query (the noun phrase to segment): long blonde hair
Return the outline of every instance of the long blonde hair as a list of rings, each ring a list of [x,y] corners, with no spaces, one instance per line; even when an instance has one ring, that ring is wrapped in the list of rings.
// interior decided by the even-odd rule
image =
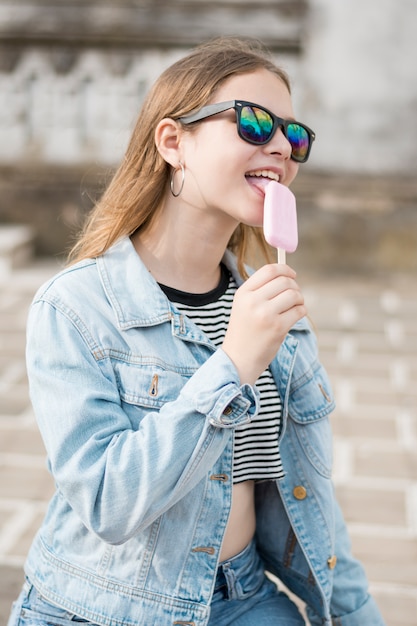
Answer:
[[[250,73],[260,69],[267,69],[279,77],[290,91],[290,84],[287,74],[275,64],[267,51],[257,41],[231,37],[221,37],[202,44],[165,70],[154,84],[144,101],[124,157],[106,190],[91,212],[77,242],[69,254],[71,264],[83,259],[101,255],[116,241],[123,236],[130,236],[139,229],[145,229],[157,215],[161,207],[170,177],[170,167],[161,157],[155,144],[154,135],[157,123],[165,117],[176,119],[206,104],[223,82],[233,75]],[[268,259],[268,248],[260,229],[241,224],[236,230],[229,243],[229,247],[237,254],[240,271],[245,275],[244,265],[251,242],[255,239],[264,255]]]

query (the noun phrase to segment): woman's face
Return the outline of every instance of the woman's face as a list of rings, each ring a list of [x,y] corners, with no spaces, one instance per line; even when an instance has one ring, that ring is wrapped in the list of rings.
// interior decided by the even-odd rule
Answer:
[[[253,145],[240,138],[237,132],[236,116],[234,108],[199,122],[193,133],[185,132],[183,136],[183,162],[186,170],[184,191],[181,195],[182,200],[205,212],[210,211],[227,222],[240,222],[253,226],[261,226],[263,219],[264,188],[268,178],[272,178],[287,186],[293,181],[298,171],[298,164],[290,158],[292,147],[279,128],[269,143],[262,145]],[[285,84],[274,74],[263,68],[252,73],[234,76],[225,82],[217,92],[213,102],[222,102],[230,100],[244,100],[260,105],[284,119],[294,118],[290,94]]]

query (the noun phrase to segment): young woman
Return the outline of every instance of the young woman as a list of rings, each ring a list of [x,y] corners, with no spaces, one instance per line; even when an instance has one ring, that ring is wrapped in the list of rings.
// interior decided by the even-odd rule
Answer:
[[[251,237],[264,244],[261,233],[265,184],[271,179],[289,186],[309,154],[315,133],[294,119],[288,78],[260,48],[238,39],[217,39],[198,48],[164,72],[146,99],[124,159],[101,201],[97,204],[72,255],[73,263],[38,292],[29,316],[27,361],[32,400],[57,488],[43,524],[31,547],[26,566],[27,580],[10,618],[9,626],[86,623],[104,626],[293,626],[306,624],[295,605],[264,573],[269,571],[306,602],[311,625],[383,626],[383,619],[368,592],[363,567],[351,556],[346,530],[331,484],[331,440],[328,418],[334,404],[328,378],[317,358],[316,345],[294,270],[285,264],[267,263],[250,275],[244,264]]]

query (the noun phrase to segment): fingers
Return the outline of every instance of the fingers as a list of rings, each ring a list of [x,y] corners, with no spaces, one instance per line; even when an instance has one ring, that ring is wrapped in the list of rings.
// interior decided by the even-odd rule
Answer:
[[[281,302],[281,308],[277,309],[277,312],[286,310],[288,308],[297,304],[301,304],[304,300],[300,289],[298,285],[294,280],[284,276],[280,276],[272,280],[260,288],[257,292],[258,297],[262,298],[266,303],[270,302],[275,303]],[[284,306],[287,302],[289,306]]]
[[[256,290],[269,283],[273,280],[280,277],[286,277],[295,280],[296,276],[296,273],[289,265],[277,264],[268,264],[263,266],[249,277],[245,284],[247,289],[252,290]]]
[[[306,313],[304,305],[304,297],[299,288],[288,287],[270,298],[269,302],[273,309],[276,314],[281,314],[286,312],[296,307],[303,307],[303,316]]]
[[[300,289],[295,279],[296,273],[290,267],[285,265],[272,264],[264,266],[249,278],[246,282],[240,289],[238,296],[244,298],[254,306],[264,303],[267,307],[269,302],[275,305],[273,312],[278,313],[283,312],[294,306],[304,304],[304,299]]]

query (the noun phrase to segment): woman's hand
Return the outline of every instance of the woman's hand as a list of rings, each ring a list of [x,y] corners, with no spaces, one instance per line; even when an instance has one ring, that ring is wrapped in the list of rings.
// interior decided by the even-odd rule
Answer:
[[[295,280],[296,274],[289,266],[281,264],[270,264],[264,266],[254,273],[236,292],[229,323],[222,348],[233,362],[239,373],[241,384],[247,383],[254,384],[260,375],[272,361],[290,328],[300,319],[306,315],[303,296]]]

